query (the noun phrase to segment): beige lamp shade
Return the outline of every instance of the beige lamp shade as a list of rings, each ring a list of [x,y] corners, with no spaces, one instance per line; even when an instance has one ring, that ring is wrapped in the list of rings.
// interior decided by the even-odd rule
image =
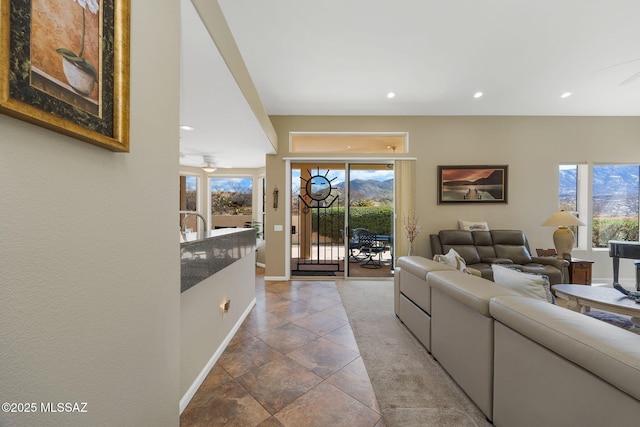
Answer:
[[[566,228],[572,226],[582,226],[586,225],[579,219],[569,212],[565,211],[558,211],[545,221],[541,226],[554,226],[558,227],[554,232],[553,239],[558,258],[571,259],[571,252],[575,243],[575,237],[571,229]]]

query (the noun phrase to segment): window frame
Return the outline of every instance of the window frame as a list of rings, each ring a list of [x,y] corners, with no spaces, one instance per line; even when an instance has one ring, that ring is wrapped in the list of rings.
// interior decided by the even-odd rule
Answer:
[[[215,229],[214,220],[215,215],[212,210],[212,193],[211,184],[213,179],[251,179],[251,216],[252,224],[255,219],[256,211],[255,207],[256,203],[256,181],[261,178],[252,174],[240,173],[230,173],[228,174],[211,174],[207,176],[207,212],[210,219],[211,229]]]
[[[638,166],[640,172],[640,164],[636,162],[625,163],[609,162],[579,163],[575,162],[563,162],[558,165],[558,174],[563,166],[570,166],[574,165],[577,167],[576,186],[576,201],[577,211],[571,211],[588,225],[582,227],[578,227],[578,232],[576,236],[576,249],[588,251],[608,251],[608,247],[597,247],[593,246],[594,196],[593,191],[594,169],[599,166]],[[638,197],[639,201],[638,212],[639,219],[638,224],[638,234],[640,238],[640,173],[638,179]],[[560,209],[560,176],[558,176],[558,205]]]

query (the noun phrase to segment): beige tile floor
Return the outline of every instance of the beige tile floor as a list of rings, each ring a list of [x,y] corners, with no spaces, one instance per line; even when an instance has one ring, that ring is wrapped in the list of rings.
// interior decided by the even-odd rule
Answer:
[[[384,423],[334,280],[311,281],[264,282],[261,269],[258,269],[256,281],[256,304],[181,416],[181,426],[316,426],[383,427]]]

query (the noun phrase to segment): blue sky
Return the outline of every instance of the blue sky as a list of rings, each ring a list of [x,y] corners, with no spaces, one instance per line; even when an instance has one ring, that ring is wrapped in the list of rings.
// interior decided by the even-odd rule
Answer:
[[[248,177],[238,178],[216,177],[212,177],[210,181],[210,191],[252,191],[252,178]]]
[[[351,180],[359,179],[364,180],[369,180],[384,181],[395,178],[393,170],[351,170]],[[345,180],[345,170],[330,170],[327,176],[328,179],[336,179],[332,182],[332,186]],[[292,170],[292,180],[294,184],[300,179],[300,170]],[[327,173],[327,169],[320,169],[320,171],[314,169],[310,172],[314,175],[318,174],[323,176]]]
[[[251,191],[252,187],[252,178],[248,177],[241,177],[237,178],[227,177],[212,177],[210,184],[210,190],[215,191]],[[197,177],[193,176],[186,176],[186,189],[189,191],[195,191],[197,186]]]

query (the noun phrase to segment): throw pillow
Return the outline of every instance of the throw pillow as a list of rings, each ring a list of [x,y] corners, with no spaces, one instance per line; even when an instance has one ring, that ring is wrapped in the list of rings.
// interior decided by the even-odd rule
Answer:
[[[468,274],[471,274],[466,267],[466,262],[454,249],[450,249],[446,255],[442,255],[438,254],[433,257],[433,260],[450,266],[458,270]]]
[[[555,304],[555,298],[552,293],[550,284],[547,276],[530,273],[525,273],[518,270],[500,265],[492,264],[494,282],[498,284],[516,291],[524,296],[536,298],[550,303]]]
[[[459,229],[469,231],[488,231],[489,227],[487,222],[473,221],[466,221],[460,220],[459,223]]]

